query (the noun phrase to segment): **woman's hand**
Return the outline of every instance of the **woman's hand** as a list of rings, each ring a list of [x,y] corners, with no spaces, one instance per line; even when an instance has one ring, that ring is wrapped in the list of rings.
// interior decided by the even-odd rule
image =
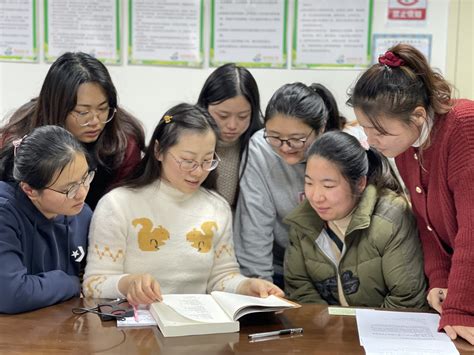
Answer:
[[[430,306],[434,309],[439,313],[441,314],[442,312],[442,304],[444,301],[447,295],[448,289],[446,288],[432,288],[429,292],[427,296],[427,300]]]
[[[118,287],[121,293],[125,295],[129,303],[133,305],[144,304],[150,304],[154,302],[162,300],[161,292],[159,283],[150,274],[144,273],[146,274],[132,274],[122,277],[119,282]]]
[[[449,325],[444,327],[444,329],[447,335],[453,340],[457,338],[457,336],[460,336],[472,345],[474,345],[474,327],[460,326],[449,326]]]
[[[282,297],[284,296],[284,292],[277,286],[270,282],[262,279],[250,278],[245,280],[240,283],[237,289],[237,293],[250,296],[261,297],[268,297],[269,295],[273,295],[277,296]]]

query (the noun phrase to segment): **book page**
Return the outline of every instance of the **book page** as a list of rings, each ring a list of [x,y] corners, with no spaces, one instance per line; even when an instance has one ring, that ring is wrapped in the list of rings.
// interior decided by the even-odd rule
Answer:
[[[217,291],[212,291],[211,295],[222,308],[228,314],[231,319],[236,320],[245,315],[250,313],[261,312],[269,312],[283,309],[300,307],[298,305],[272,295],[266,298],[262,298],[230,293]]]
[[[212,297],[211,295],[201,294],[171,294],[169,295],[163,295],[163,300],[162,302],[170,307],[179,314],[194,321],[212,323],[227,322],[232,321]]]

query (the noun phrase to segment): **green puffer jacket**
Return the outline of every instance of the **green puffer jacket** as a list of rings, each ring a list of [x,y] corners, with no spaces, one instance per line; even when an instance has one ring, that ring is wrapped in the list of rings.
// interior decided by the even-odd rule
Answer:
[[[285,222],[290,225],[290,242],[286,250],[284,266],[285,290],[290,299],[303,303],[339,304],[336,273],[339,272],[343,290],[347,303],[351,306],[360,306],[390,308],[427,308],[426,297],[426,282],[423,270],[422,252],[415,221],[410,208],[405,199],[390,191],[378,196],[375,186],[369,185],[365,190],[354,212],[346,233],[342,257],[338,268],[336,259],[331,257],[331,242],[324,229],[324,224],[307,200],[301,204],[286,217]]]

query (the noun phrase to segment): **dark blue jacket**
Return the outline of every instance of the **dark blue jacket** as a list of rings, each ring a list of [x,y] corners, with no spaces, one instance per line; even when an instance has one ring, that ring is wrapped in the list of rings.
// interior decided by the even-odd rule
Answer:
[[[32,203],[17,184],[0,182],[0,313],[19,313],[51,305],[79,295],[81,290],[79,275],[85,264],[88,238],[88,231],[92,213],[87,204],[77,216],[66,216],[60,215],[49,221]]]

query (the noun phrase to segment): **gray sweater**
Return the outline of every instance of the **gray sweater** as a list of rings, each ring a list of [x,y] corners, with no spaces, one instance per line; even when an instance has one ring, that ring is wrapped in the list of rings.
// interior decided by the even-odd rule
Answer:
[[[263,129],[254,134],[250,140],[248,162],[243,176],[240,181],[240,191],[234,221],[234,238],[236,254],[243,274],[247,276],[256,277],[272,280],[273,273],[283,275],[283,260],[285,249],[288,243],[288,226],[283,223],[283,218],[293,210],[304,198],[304,182],[305,162],[292,165],[286,164],[263,138]]]

